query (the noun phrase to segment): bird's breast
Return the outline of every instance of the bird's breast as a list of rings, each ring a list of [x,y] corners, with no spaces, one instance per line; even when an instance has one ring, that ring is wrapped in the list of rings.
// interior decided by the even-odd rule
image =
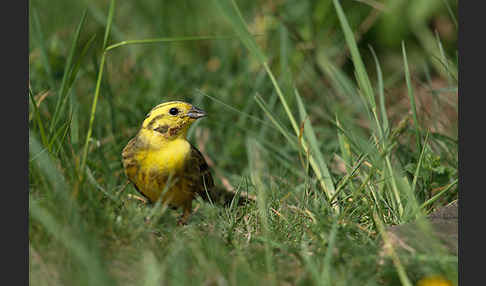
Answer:
[[[185,140],[180,139],[167,142],[164,147],[157,150],[148,150],[150,156],[145,156],[144,160],[144,164],[150,168],[157,168],[161,172],[176,173],[184,168],[185,163],[190,155],[190,144]]]
[[[185,140],[176,140],[166,143],[165,147],[155,150],[147,150],[141,151],[136,154],[136,159],[139,163],[139,169],[129,172],[129,177],[132,177],[132,181],[137,185],[141,192],[153,202],[157,200],[168,181],[172,182],[167,194],[173,197],[172,200],[176,205],[182,204],[182,200],[179,196],[184,196],[184,200],[189,199],[184,195],[183,173],[185,169],[185,165],[190,155],[190,144]],[[181,199],[181,203],[177,202]]]

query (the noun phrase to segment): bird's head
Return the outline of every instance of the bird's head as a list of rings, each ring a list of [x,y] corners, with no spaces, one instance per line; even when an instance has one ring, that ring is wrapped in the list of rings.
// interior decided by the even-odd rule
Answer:
[[[188,103],[180,101],[172,101],[170,102],[162,103],[153,108],[148,114],[142,125],[142,130],[156,136],[163,136],[164,138],[169,140],[186,136],[187,131],[193,122],[202,117],[206,116],[205,112]]]

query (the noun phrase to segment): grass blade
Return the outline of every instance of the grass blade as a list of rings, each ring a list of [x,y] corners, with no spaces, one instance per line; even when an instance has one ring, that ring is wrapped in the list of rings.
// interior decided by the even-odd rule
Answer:
[[[288,142],[296,148],[298,148],[295,138],[292,137],[278,121],[273,115],[268,108],[262,97],[260,95],[256,95],[255,98],[256,101],[265,114],[270,120],[278,130],[288,141]]]
[[[77,74],[81,66],[82,62],[82,61],[86,55],[89,49],[93,43],[96,37],[96,34],[93,34],[87,42],[83,47],[83,49],[81,51],[80,55],[77,60],[73,68],[68,82],[68,86],[72,86],[72,85],[74,82]]]
[[[192,41],[207,40],[217,40],[232,39],[236,37],[230,35],[228,36],[197,36],[177,37],[173,37],[153,38],[149,39],[131,40],[122,41],[118,43],[108,46],[105,50],[105,52],[121,47],[128,45],[151,44],[159,43],[176,42]]]
[[[341,153],[341,156],[345,162],[347,171],[349,172],[350,167],[352,164],[351,159],[352,161],[352,155],[350,143],[344,133],[343,128],[340,121],[339,120],[338,115],[336,112],[335,118],[337,129],[337,136]]]
[[[260,63],[266,62],[265,57],[249,32],[247,27],[248,27],[239,9],[234,0],[214,0],[217,6],[223,13],[228,19],[239,38],[251,53],[257,58]]]
[[[313,168],[320,170],[317,173],[318,180],[323,184],[324,190],[329,200],[334,196],[335,192],[335,187],[327,165],[323,155],[320,150],[316,135],[310,123],[306,118],[308,117],[302,99],[298,92],[295,88],[295,94],[298,107],[300,114],[300,118],[304,125],[304,134],[306,141],[310,147],[311,154],[313,154],[315,159],[317,163],[317,168]]]
[[[108,41],[110,35],[113,19],[115,7],[115,0],[112,0],[110,3],[109,11],[107,19],[107,23],[106,25],[103,43],[103,47],[102,45],[103,50],[107,47]]]
[[[89,144],[91,137],[95,114],[100,91],[106,55],[105,49],[108,42],[110,31],[111,25],[113,20],[115,5],[115,0],[111,0],[110,5],[107,21],[102,49],[103,51],[98,72],[98,74],[93,102],[91,108],[90,118],[85,142],[81,160],[80,171],[80,181],[83,181],[84,177],[85,167],[88,151]]]
[[[354,167],[345,175],[343,179],[339,182],[334,195],[330,200],[331,203],[335,203],[334,202],[337,196],[340,192],[348,183],[353,177],[361,166],[367,157],[366,153],[365,155],[360,156],[360,159],[356,162]]]
[[[443,0],[444,3],[453,22],[457,30],[458,26],[458,24],[456,16],[455,16],[449,3],[448,4],[448,0]]]
[[[385,134],[387,133],[389,126],[388,118],[386,110],[384,91],[383,75],[382,72],[378,58],[373,48],[370,45],[370,49],[372,53],[373,57],[375,61],[377,74],[377,87],[378,91],[380,108],[382,123],[382,128]]]
[[[420,206],[420,209],[424,210],[428,205],[432,204],[439,199],[442,195],[448,191],[455,185],[458,183],[458,179],[456,179],[448,185],[442,190],[431,198],[425,202]]]
[[[81,30],[83,26],[87,16],[87,11],[85,10],[79,23],[76,30],[69,53],[64,70],[63,77],[60,88],[58,92],[58,98],[53,116],[49,128],[51,132],[56,125],[67,97],[68,91],[71,86],[67,84],[70,78],[71,78],[72,64],[75,52],[77,48]]]
[[[363,62],[357,46],[355,38],[340,4],[339,0],[333,0],[334,6],[342,28],[352,59],[354,65],[358,83],[362,91],[367,98],[370,105],[372,109],[376,108],[376,104],[375,102],[374,95],[371,83],[368,76]]]
[[[405,71],[405,75],[407,87],[408,94],[411,106],[411,108],[415,129],[417,145],[417,150],[421,150],[421,138],[418,120],[416,107],[415,100],[412,87],[411,84],[411,79],[409,70],[407,57],[406,53],[405,44],[406,43],[402,42],[402,51]]]
[[[416,186],[423,160],[427,144],[429,133],[427,133],[425,137],[423,147],[420,155],[419,160],[417,164],[417,167],[415,171],[414,176],[412,183],[412,194],[415,194]]]
[[[446,74],[450,85],[458,84],[457,83],[458,73],[457,68],[455,65],[451,67],[448,60],[441,41],[440,38],[439,33],[436,31],[435,35],[437,44],[440,54],[441,58],[439,60],[445,70],[445,74]]]
[[[379,140],[385,144],[383,128],[379,121],[376,109],[376,103],[372,86],[365,67],[358,49],[356,41],[354,35],[338,0],[333,0],[334,6],[338,16],[345,38],[348,47],[350,52],[355,70],[356,78],[361,91],[367,101],[375,122]]]

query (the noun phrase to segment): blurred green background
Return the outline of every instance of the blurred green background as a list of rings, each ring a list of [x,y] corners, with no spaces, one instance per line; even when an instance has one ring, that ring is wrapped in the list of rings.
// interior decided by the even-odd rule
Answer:
[[[110,1],[29,1],[29,131],[29,205],[30,285],[104,285],[115,284],[138,285],[187,284],[234,285],[271,283],[281,285],[404,285],[401,267],[412,284],[425,275],[440,274],[457,284],[457,257],[438,247],[417,247],[414,253],[400,252],[401,266],[390,260],[381,264],[381,235],[374,213],[387,225],[410,222],[419,205],[424,215],[457,199],[457,5],[457,0],[339,1],[352,31],[376,98],[380,129],[371,115],[373,111],[356,76],[355,66],[333,1],[156,1],[152,0],[116,1],[108,45],[123,41],[156,38],[176,38],[168,43],[126,45],[107,52],[89,143],[85,170],[82,162],[98,76]],[[210,114],[191,129],[188,137],[207,157],[217,184],[265,197],[263,202],[243,207],[217,207],[198,201],[188,226],[178,227],[174,223],[179,212],[146,206],[128,196],[138,194],[127,182],[121,166],[121,150],[135,134],[149,110],[159,103],[175,99],[190,101]],[[313,133],[295,134],[278,91],[260,61],[243,43],[251,39],[234,32],[239,19],[229,12],[236,4],[254,40],[263,54],[301,131]],[[342,211],[336,216],[322,191],[314,167],[309,166],[309,156],[321,156],[320,171],[328,170],[330,181],[340,191],[336,198]],[[232,36],[224,39],[179,41],[188,36]],[[302,135],[312,145],[310,153],[297,146]],[[427,230],[417,242],[438,244]],[[410,80],[408,87],[402,43],[405,48]],[[81,21],[79,37],[75,33]],[[411,94],[417,107],[411,105]]]

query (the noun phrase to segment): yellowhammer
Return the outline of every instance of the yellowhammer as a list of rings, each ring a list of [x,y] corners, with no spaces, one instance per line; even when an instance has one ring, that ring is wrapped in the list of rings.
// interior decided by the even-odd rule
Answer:
[[[122,159],[125,172],[129,180],[141,194],[151,202],[155,202],[160,198],[162,202],[174,207],[182,207],[183,215],[180,222],[185,223],[191,212],[193,199],[198,195],[207,200],[213,184],[213,180],[208,165],[200,152],[186,140],[187,131],[193,122],[202,117],[206,116],[205,112],[188,103],[177,101],[172,101],[157,105],[148,113],[137,135],[130,140],[122,152]]]

